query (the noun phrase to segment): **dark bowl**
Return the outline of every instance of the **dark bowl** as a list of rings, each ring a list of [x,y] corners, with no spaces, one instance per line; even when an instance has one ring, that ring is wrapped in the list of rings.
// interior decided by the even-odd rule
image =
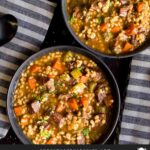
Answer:
[[[57,47],[53,47],[42,50],[37,53],[33,55],[24,62],[19,68],[16,72],[12,80],[8,91],[7,100],[7,110],[10,122],[13,129],[20,140],[25,144],[32,144],[32,142],[23,134],[22,130],[18,124],[13,109],[13,94],[15,90],[17,84],[19,80],[21,74],[27,67],[30,63],[31,62],[44,55],[48,54],[49,52],[60,51],[72,51],[76,53],[79,53],[91,59],[101,68],[109,82],[112,90],[113,96],[115,100],[114,105],[112,116],[112,118],[110,122],[107,130],[103,137],[98,140],[97,143],[102,144],[104,144],[108,139],[111,135],[115,128],[119,117],[120,111],[120,94],[118,86],[116,81],[111,71],[110,70],[103,61],[99,60],[101,59],[99,58],[88,51],[87,50],[76,47],[68,46],[55,46]]]
[[[150,38],[147,39],[142,45],[137,48],[132,52],[118,55],[113,55],[113,54],[111,55],[103,53],[99,51],[95,50],[92,48],[88,46],[83,42],[79,39],[79,38],[75,33],[72,28],[69,22],[69,16],[67,12],[67,8],[66,10],[67,5],[66,0],[61,0],[61,5],[63,17],[67,27],[70,32],[77,42],[85,48],[90,51],[97,55],[109,58],[124,58],[131,57],[141,52],[147,48],[150,47]]]

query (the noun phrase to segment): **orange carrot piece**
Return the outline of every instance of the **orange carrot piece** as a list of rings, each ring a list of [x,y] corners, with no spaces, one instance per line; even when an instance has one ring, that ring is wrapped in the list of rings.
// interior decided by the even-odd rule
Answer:
[[[69,107],[74,110],[78,110],[78,105],[76,99],[73,99],[69,101]]]
[[[33,65],[33,67],[32,65],[30,69],[31,73],[35,73],[40,71],[41,69],[41,67],[37,65]]]
[[[55,144],[55,140],[52,136],[46,143],[47,144]],[[53,133],[56,134],[58,133]]]
[[[112,28],[111,32],[113,33],[117,33],[122,29],[118,26],[116,26]]]
[[[47,144],[54,144],[54,141],[53,140],[55,139],[51,138],[47,141],[46,145]]]
[[[85,108],[87,106],[89,101],[87,97],[83,97],[82,99],[81,97],[81,103]]]
[[[22,118],[21,121],[21,125],[26,126],[29,124],[29,118]]]
[[[14,111],[16,116],[20,116],[24,114],[24,110],[22,106],[17,106],[19,107],[14,107]]]
[[[65,67],[62,63],[60,59],[57,59],[53,66],[53,68],[57,70],[61,73],[63,73],[65,71]]]
[[[108,25],[106,23],[102,23],[100,27],[101,31],[104,32],[107,30]]]
[[[126,42],[122,50],[125,52],[126,52],[133,48],[133,45],[128,42]]]
[[[137,10],[138,12],[142,12],[142,11],[144,7],[144,2],[139,2],[141,3],[137,4]]]
[[[48,78],[55,78],[57,76],[55,75],[50,75],[49,73]]]
[[[128,28],[129,29],[125,30],[125,32],[128,36],[137,34],[136,27],[136,25],[135,24],[131,24]]]
[[[80,82],[85,83],[88,81],[88,77],[86,76],[81,76],[80,81]]]
[[[37,83],[35,78],[29,78],[28,81],[29,86],[33,91],[36,87],[36,83]]]

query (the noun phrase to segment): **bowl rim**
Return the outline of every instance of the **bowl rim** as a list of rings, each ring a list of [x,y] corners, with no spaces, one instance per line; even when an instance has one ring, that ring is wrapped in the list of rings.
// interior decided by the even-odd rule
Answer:
[[[68,17],[66,9],[66,0],[61,0],[61,9],[64,20],[65,23],[69,31],[76,41],[83,47],[87,49],[97,55],[108,58],[116,59],[127,58],[132,57],[145,50],[150,47],[150,38],[146,40],[143,44],[138,47],[133,51],[129,53],[126,53],[118,55],[111,55],[103,53],[100,51],[95,50],[92,48],[88,46],[83,42],[81,41],[77,35],[76,35],[71,26],[69,23]]]
[[[22,63],[22,64],[17,70],[14,75],[12,79],[8,90],[7,99],[7,112],[10,123],[14,131],[23,144],[33,144],[24,134],[21,128],[17,122],[13,109],[13,93],[19,80],[21,74],[27,67],[30,63],[43,56],[49,53],[57,51],[73,51],[73,52],[81,54],[91,59],[92,56],[92,58],[93,62],[95,58],[95,62],[96,61],[100,64],[103,69],[102,70],[106,76],[107,77],[108,75],[112,78],[107,80],[111,81],[110,80],[113,82],[113,86],[115,87],[115,92],[118,106],[115,107],[117,107],[116,114],[114,115],[115,120],[113,122],[113,127],[109,127],[111,128],[109,133],[108,134],[100,144],[105,144],[112,134],[115,129],[118,122],[119,118],[121,103],[120,91],[116,80],[113,74],[107,65],[98,57],[85,49],[73,46],[66,45],[62,45],[60,46],[55,46],[43,49],[36,53],[31,56]],[[76,51],[77,49],[77,52]],[[81,53],[80,52],[81,50]]]

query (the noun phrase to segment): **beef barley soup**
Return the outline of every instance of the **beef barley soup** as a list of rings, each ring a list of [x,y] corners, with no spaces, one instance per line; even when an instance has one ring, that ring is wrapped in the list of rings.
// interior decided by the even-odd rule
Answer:
[[[111,114],[114,100],[111,91],[109,84],[105,76],[97,64],[88,58],[80,54],[69,51],[64,52],[56,51],[43,56],[32,62],[30,64],[22,73],[18,83],[14,92],[14,98],[13,104],[14,108],[14,112],[18,122],[24,133],[34,144],[89,144],[93,143],[105,134],[111,118]]]
[[[69,21],[71,26],[75,33],[81,41],[91,48],[92,48],[106,54],[115,55],[123,54],[132,52],[136,50],[136,48],[143,44],[146,40],[150,38],[150,0],[67,0],[67,9],[70,19]]]

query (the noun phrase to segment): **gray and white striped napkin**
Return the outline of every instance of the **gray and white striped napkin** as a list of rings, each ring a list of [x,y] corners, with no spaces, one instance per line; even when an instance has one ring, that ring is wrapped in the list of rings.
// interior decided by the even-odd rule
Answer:
[[[123,113],[122,121],[121,126],[121,132],[119,138],[119,143],[122,144],[150,144],[150,46],[149,48],[133,58],[131,65],[131,70],[129,84],[127,90],[127,96],[125,100],[125,105]]]
[[[18,25],[18,30],[16,36],[8,43],[1,47],[0,48],[0,138],[3,138],[7,133],[10,126],[9,123],[6,113],[6,102],[7,90],[12,77],[17,69],[25,59],[34,53],[38,51],[41,45],[44,40],[51,21],[56,4],[46,0],[0,0],[0,14],[11,14],[15,16],[18,20],[19,26]]]

